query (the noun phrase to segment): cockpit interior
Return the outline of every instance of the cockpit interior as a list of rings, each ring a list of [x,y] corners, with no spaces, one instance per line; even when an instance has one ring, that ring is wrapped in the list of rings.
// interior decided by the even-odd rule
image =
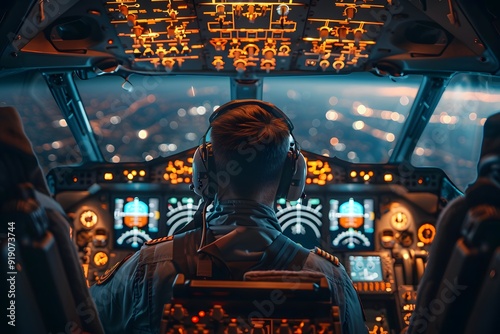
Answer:
[[[493,0],[300,0],[275,1],[177,0],[19,0],[0,3],[0,106],[16,107],[55,200],[61,205],[72,225],[71,233],[88,286],[116,264],[151,240],[172,235],[192,220],[201,200],[191,189],[193,154],[208,126],[208,117],[221,105],[233,99],[255,99],[272,102],[294,122],[294,135],[307,162],[305,197],[296,201],[277,198],[275,210],[284,235],[307,248],[320,248],[338,257],[345,267],[362,301],[370,334],[404,333],[416,306],[417,293],[435,237],[438,218],[448,203],[463,195],[478,176],[483,130],[487,118],[500,110],[500,2]]]

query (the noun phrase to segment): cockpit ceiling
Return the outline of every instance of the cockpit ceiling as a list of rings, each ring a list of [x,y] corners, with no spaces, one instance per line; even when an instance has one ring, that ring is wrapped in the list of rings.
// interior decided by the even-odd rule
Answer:
[[[475,30],[470,20],[455,1],[396,0],[292,0],[281,2],[269,0],[259,1],[145,0],[99,1],[46,0],[35,2],[15,35],[6,28],[4,19],[1,27],[10,40],[2,55],[2,68],[29,67],[57,68],[64,67],[91,67],[105,71],[119,64],[128,70],[168,73],[260,74],[264,75],[285,74],[333,74],[372,70],[382,75],[398,76],[413,72],[440,72],[471,71],[495,73],[498,69],[497,57]]]

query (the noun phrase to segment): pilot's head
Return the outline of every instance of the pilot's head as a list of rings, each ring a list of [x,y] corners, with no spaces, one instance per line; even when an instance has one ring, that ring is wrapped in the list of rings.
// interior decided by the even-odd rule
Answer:
[[[225,171],[231,169],[237,164],[239,173],[233,173],[229,186],[231,191],[238,197],[253,196],[261,192],[270,192],[274,198],[279,182],[283,165],[290,146],[290,132],[284,119],[278,118],[258,105],[254,104],[243,104],[229,109],[211,122],[212,129],[211,136],[215,162],[217,171]]]
[[[276,196],[285,197],[291,200],[296,200],[302,195],[305,177],[305,162],[294,141],[291,132],[294,126],[284,113],[272,104],[256,100],[235,100],[220,107],[210,118],[210,143],[205,143],[199,147],[194,156],[193,173],[194,189],[198,194],[209,195],[216,193],[219,199],[252,199],[266,203],[272,203]]]

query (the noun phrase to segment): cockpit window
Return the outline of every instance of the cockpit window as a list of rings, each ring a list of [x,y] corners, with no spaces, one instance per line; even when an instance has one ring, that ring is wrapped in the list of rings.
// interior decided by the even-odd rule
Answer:
[[[77,85],[98,143],[106,159],[112,162],[127,162],[148,161],[160,156],[167,156],[192,147],[198,144],[208,125],[208,118],[215,108],[230,100],[229,79],[225,77],[189,76],[173,77],[157,76],[145,76],[133,75],[126,81],[118,76],[101,77],[90,80],[77,80]]]
[[[457,74],[450,82],[414,150],[411,162],[416,166],[431,166],[443,169],[447,174],[460,189],[464,190],[469,183],[473,182],[477,175],[477,163],[480,153],[483,131],[483,126],[488,116],[500,111],[500,78],[470,74]]]
[[[11,106],[17,109],[22,119],[25,131],[31,142],[40,164],[46,173],[52,168],[59,166],[77,164],[82,160],[80,151],[71,132],[42,75],[36,72],[34,73],[18,74],[8,77],[2,78],[0,85],[0,106]]]
[[[265,79],[263,99],[276,104],[290,117],[295,125],[294,134],[303,149],[331,157],[335,156],[352,162],[371,163],[382,163],[387,162],[405,122],[421,82],[421,76],[412,76],[394,81],[387,78],[376,77],[368,72],[346,76],[326,77],[274,77]]]

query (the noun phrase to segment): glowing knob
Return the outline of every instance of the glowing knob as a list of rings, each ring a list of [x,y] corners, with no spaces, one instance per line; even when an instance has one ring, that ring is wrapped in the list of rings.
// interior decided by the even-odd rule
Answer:
[[[276,9],[278,14],[279,15],[283,17],[288,15],[289,13],[289,8],[286,4],[282,4]]]
[[[169,73],[173,70],[173,66],[175,65],[175,60],[170,58],[166,58],[162,61],[162,65],[164,66],[166,72]]]
[[[245,60],[239,59],[234,62],[234,65],[237,72],[244,72],[246,69],[246,65],[247,65]]]
[[[222,70],[224,67],[224,61],[223,61],[221,56],[216,56],[212,64],[216,69],[218,71]]]
[[[128,13],[128,7],[125,5],[121,5],[120,4],[119,9],[121,13],[124,17],[127,17]]]
[[[343,15],[347,17],[348,20],[352,20],[354,18],[356,11],[357,13],[357,8],[354,6],[350,6],[346,8],[343,14]]]
[[[98,217],[96,213],[94,211],[88,210],[83,212],[82,212],[80,216],[80,222],[83,226],[87,228],[91,228],[95,226],[96,225],[98,221]]]
[[[93,260],[96,266],[103,266],[107,264],[109,260],[109,258],[107,254],[101,251],[95,254]]]
[[[336,61],[333,63],[333,67],[337,72],[344,68],[345,64],[343,61]]]
[[[328,67],[330,64],[331,63],[327,60],[322,60],[319,65],[324,72]]]

